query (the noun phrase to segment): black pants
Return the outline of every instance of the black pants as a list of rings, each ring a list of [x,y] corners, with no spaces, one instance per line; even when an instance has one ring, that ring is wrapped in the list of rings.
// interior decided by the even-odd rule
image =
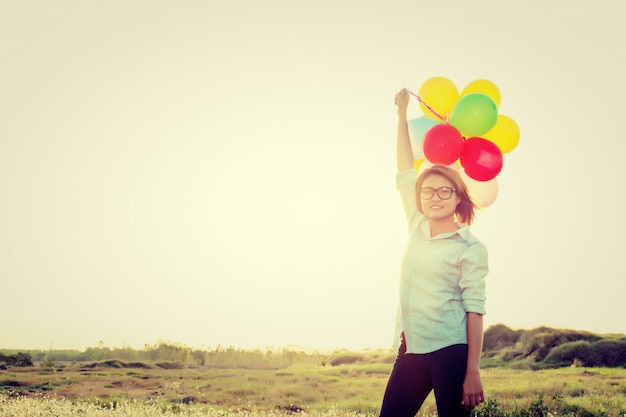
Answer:
[[[439,417],[465,417],[470,416],[470,412],[461,404],[463,397],[463,384],[466,371],[468,350],[465,344],[454,345],[426,354],[406,354],[406,346],[403,339],[399,351],[387,384],[381,408],[380,417],[414,417],[433,388]]]

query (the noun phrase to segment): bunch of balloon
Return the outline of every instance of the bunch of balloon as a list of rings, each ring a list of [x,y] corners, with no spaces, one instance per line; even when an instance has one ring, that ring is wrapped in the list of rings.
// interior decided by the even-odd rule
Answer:
[[[488,207],[496,200],[499,190],[497,178],[503,167],[504,154],[512,151],[519,144],[520,130],[514,118],[498,113],[501,99],[500,91],[494,83],[485,79],[478,79],[471,82],[460,92],[451,80],[439,76],[430,78],[423,83],[417,95],[413,94],[418,100],[424,115],[408,121],[409,134],[414,155],[415,169],[419,172],[435,164],[447,165],[458,170],[475,202],[481,208]]]

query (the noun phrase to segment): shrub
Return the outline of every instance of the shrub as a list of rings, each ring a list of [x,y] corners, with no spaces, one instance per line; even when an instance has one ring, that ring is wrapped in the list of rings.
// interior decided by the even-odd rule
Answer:
[[[474,417],[492,417],[501,416],[505,414],[500,404],[496,399],[492,399],[488,398],[488,399],[474,410]]]
[[[592,366],[595,364],[594,351],[592,344],[587,341],[581,340],[579,341],[571,342],[563,344],[552,349],[550,353],[545,358],[545,362],[550,364],[565,365],[570,365],[574,364],[576,360],[580,361],[585,366]]]
[[[157,366],[163,369],[169,369],[167,370],[176,369],[185,369],[185,365],[182,363],[177,361],[175,362],[159,362],[155,364]]]
[[[153,369],[155,366],[151,364],[143,362],[127,362],[119,360],[104,360],[106,361],[95,362],[87,364],[82,365],[80,369],[106,368],[113,368],[117,369],[128,368]]]
[[[513,348],[509,347],[502,349],[500,355],[502,359],[503,360],[507,362],[517,359],[521,356],[521,353]]]
[[[613,367],[626,366],[626,340],[616,340],[606,339],[595,342],[592,346],[594,353],[596,364],[598,366]]]
[[[329,360],[329,364],[333,366],[336,366],[345,364],[349,364],[361,361],[361,356],[350,354],[340,354],[333,357]]]
[[[0,361],[4,361],[8,366],[24,367],[33,366],[33,362],[31,354],[27,353],[18,352],[17,354],[12,355],[8,355],[0,354]]]
[[[498,324],[491,326],[486,330],[484,334],[483,351],[490,351],[499,350],[505,347],[512,346],[518,342],[519,338],[523,331],[515,331],[503,324]]]
[[[601,337],[588,332],[569,330],[561,330],[542,327],[527,332],[521,340],[525,341],[524,356],[528,356],[533,355],[537,362],[542,361],[550,354],[551,350],[558,346],[572,342],[581,340],[583,341],[594,342],[602,338]]]
[[[545,363],[565,365],[573,365],[579,361],[585,366],[594,366],[617,367],[626,365],[626,341],[611,339],[604,339],[592,343],[585,341],[578,341],[563,344],[553,349],[545,359]]]

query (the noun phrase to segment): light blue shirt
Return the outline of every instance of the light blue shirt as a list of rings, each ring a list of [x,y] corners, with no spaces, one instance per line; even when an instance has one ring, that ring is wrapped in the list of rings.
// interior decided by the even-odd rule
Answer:
[[[427,353],[456,344],[467,344],[467,312],[485,314],[485,278],[488,272],[487,248],[472,234],[467,226],[463,225],[455,232],[431,236],[428,218],[417,210],[415,189],[417,174],[414,168],[397,173],[397,184],[408,223],[409,240],[402,260],[398,312],[394,341],[394,349],[398,348],[401,332],[405,334],[407,353]]]

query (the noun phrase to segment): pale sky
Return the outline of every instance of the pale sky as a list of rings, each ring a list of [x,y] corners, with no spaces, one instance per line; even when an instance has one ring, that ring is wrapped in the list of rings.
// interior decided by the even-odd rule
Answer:
[[[165,340],[196,347],[235,346],[246,348],[299,345],[315,348],[384,348],[391,347],[401,258],[407,232],[395,184],[395,92],[405,86],[415,93],[430,76],[445,76],[461,88],[474,79],[488,79],[497,85],[503,97],[498,111],[515,119],[522,133],[518,147],[504,156],[497,201],[480,212],[473,232],[488,246],[490,262],[486,325],[500,323],[526,330],[540,325],[600,332],[626,333],[622,234],[626,231],[625,115],[626,31],[618,11],[621,1],[566,2],[481,0],[473,1],[323,1],[273,0],[50,2],[0,0],[0,279],[1,297],[0,348],[84,348],[97,345],[141,347]],[[422,115],[415,99],[408,108],[410,118]]]

